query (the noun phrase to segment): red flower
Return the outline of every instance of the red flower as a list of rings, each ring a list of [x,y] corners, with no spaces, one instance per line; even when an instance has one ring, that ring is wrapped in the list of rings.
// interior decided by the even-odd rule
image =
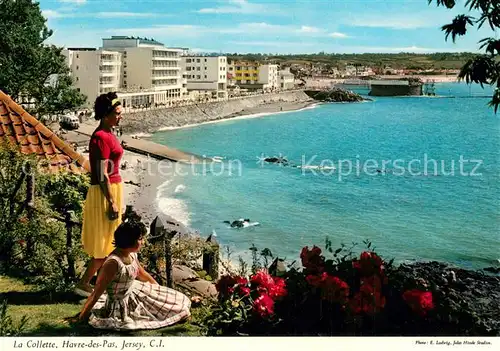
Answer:
[[[229,275],[223,275],[216,284],[215,286],[219,294],[219,297],[224,298],[226,298],[234,292],[234,287],[237,282],[236,278]]]
[[[324,258],[321,254],[321,249],[315,246],[310,250],[309,250],[307,246],[302,249],[300,257],[302,262],[303,267],[308,271],[312,273],[321,273],[324,269]]]
[[[241,296],[246,296],[250,294],[250,288],[246,285],[248,285],[248,281],[246,278],[238,276],[234,277],[229,275],[223,275],[216,284],[216,288],[219,293],[219,297],[224,298],[228,298],[231,294],[236,293]]]
[[[372,252],[362,252],[359,260],[353,262],[353,267],[359,270],[362,274],[366,276],[370,276],[376,273],[383,275],[383,271],[384,269],[382,260],[376,253]]]
[[[385,307],[386,300],[384,296],[382,295],[380,290],[381,286],[380,278],[377,276],[372,276],[361,280],[361,284],[359,292],[355,295],[351,301],[350,305],[351,309],[355,314],[364,313],[371,315],[375,314],[381,310]]]
[[[274,313],[274,302],[272,298],[268,295],[266,294],[262,294],[254,300],[253,309],[257,314],[263,318],[270,316]]]
[[[271,275],[264,270],[261,270],[256,273],[250,279],[252,283],[267,291],[269,291],[272,287],[274,285],[274,281]]]
[[[322,291],[322,298],[326,300],[331,302],[335,302],[343,304],[346,302],[349,295],[349,288],[348,284],[337,277],[328,275],[324,280],[324,283]]]
[[[246,285],[248,285],[248,280],[245,278],[241,277],[237,276],[239,277],[236,277],[236,292],[241,296],[248,296],[250,293],[250,288]]]
[[[271,288],[269,292],[270,297],[274,299],[274,300],[278,299],[287,295],[286,285],[284,279],[278,277],[274,277],[273,280],[274,280],[274,284]]]
[[[26,243],[26,241],[21,239],[21,240],[18,241],[18,243],[22,246],[24,246]]]
[[[419,289],[414,289],[403,292],[403,298],[410,307],[414,312],[421,316],[425,316],[430,309],[431,311],[434,307],[432,292],[417,290]]]
[[[266,294],[275,299],[285,296],[287,292],[285,288],[286,286],[284,279],[277,277],[272,277],[270,274],[263,270],[261,270],[254,274],[250,279],[252,283],[257,286],[257,291],[261,294]]]
[[[330,275],[326,272],[323,272],[321,276],[309,275],[306,277],[306,281],[311,285],[321,290],[322,299],[343,304],[346,302],[349,294],[349,288],[348,284],[337,277]]]

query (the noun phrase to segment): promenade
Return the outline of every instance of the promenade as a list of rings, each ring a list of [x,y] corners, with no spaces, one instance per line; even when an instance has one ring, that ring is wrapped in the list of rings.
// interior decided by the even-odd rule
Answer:
[[[167,160],[175,162],[179,162],[189,164],[205,162],[211,162],[211,159],[202,157],[197,155],[172,148],[156,143],[147,140],[134,138],[131,136],[124,135],[119,138],[121,140],[123,148],[132,152],[143,155],[149,156],[156,159],[163,160]],[[74,142],[75,136],[80,140],[85,139],[87,144],[95,128],[95,126],[84,124],[76,130],[69,132],[67,136],[68,141]]]

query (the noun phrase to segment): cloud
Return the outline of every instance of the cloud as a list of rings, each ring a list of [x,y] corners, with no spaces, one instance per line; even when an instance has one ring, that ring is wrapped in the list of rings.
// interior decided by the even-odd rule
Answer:
[[[327,35],[330,37],[335,38],[349,38],[349,36],[343,33],[337,32],[333,32]]]
[[[152,13],[130,12],[99,12],[95,14],[95,16],[101,18],[117,18],[124,17],[131,18],[135,17],[140,18],[153,17],[160,16],[163,14],[153,13]]]
[[[82,5],[86,3],[86,0],[57,0],[61,3],[70,3],[80,5]]]
[[[135,28],[127,28],[109,29],[105,31],[108,33],[126,35],[149,36],[156,36],[160,35],[163,36],[174,35],[177,37],[198,37],[204,33],[208,32],[210,28],[194,25],[156,25],[151,27]]]
[[[323,30],[319,28],[315,27],[305,26],[301,26],[301,27],[298,32],[303,33],[318,33],[323,32]]]
[[[265,13],[266,6],[260,4],[256,4],[250,3],[246,0],[227,0],[228,6],[221,6],[213,8],[203,8],[195,12],[203,14],[260,14]]]
[[[43,16],[48,19],[61,18],[70,16],[68,15],[70,14],[63,13],[53,10],[43,10],[41,11]]]

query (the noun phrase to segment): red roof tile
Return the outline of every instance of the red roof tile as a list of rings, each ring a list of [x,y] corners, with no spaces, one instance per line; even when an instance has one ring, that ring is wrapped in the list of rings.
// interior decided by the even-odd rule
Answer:
[[[51,130],[25,111],[22,107],[17,104],[6,94],[0,91],[0,141],[5,140],[17,145],[22,153],[27,154],[36,154],[41,162],[40,164],[47,172],[54,172],[63,169],[78,173],[82,172],[89,171],[89,164],[87,159],[76,151],[68,144],[56,136]]]

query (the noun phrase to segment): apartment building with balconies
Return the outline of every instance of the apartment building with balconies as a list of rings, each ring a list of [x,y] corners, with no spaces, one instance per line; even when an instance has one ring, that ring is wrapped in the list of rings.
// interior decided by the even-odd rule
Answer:
[[[166,47],[161,43],[152,39],[128,37],[124,36],[111,36],[113,37],[103,39],[103,49],[114,50],[121,52],[123,56],[123,66],[121,80],[121,94],[125,107],[129,104],[135,105],[166,104],[179,99],[183,96],[183,76],[180,64],[183,49],[179,48],[170,48]],[[125,98],[130,95],[130,99]]]
[[[204,92],[218,98],[227,98],[227,57],[223,56],[201,56],[189,55],[181,57],[181,67],[187,79],[187,91],[193,91]]]
[[[279,76],[278,65],[268,64],[263,65],[257,62],[235,61],[230,61],[228,68],[228,85],[235,86],[252,90],[258,90],[273,91],[279,89],[280,85],[280,80]]]
[[[97,96],[103,93],[120,90],[121,84],[122,55],[120,52],[91,48],[67,48],[62,53],[65,57],[76,87],[79,91],[87,96],[87,105],[92,106]]]

